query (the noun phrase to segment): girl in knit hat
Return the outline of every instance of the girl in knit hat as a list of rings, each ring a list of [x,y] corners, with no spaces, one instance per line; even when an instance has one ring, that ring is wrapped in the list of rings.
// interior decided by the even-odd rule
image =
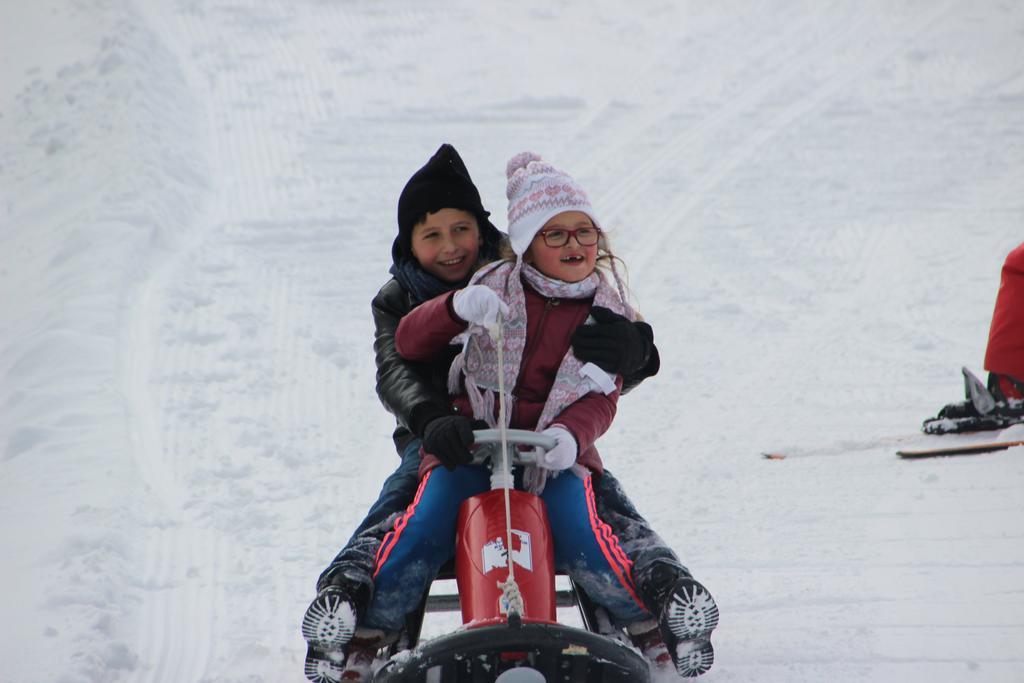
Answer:
[[[594,443],[611,426],[623,378],[577,358],[571,351],[573,334],[596,310],[635,320],[596,215],[585,192],[572,178],[529,152],[514,157],[508,165],[509,241],[514,257],[481,268],[466,287],[423,303],[400,321],[394,340],[398,354],[412,362],[432,362],[457,337],[464,347],[452,364],[448,386],[456,414],[496,427],[499,386],[512,388],[507,398],[507,427],[536,430],[552,437],[557,445],[524,472],[525,486],[545,500],[554,540],[556,567],[567,572],[610,617],[645,647],[666,652],[681,676],[698,676],[712,665],[711,630],[717,625],[718,609],[710,595],[681,565],[658,564],[646,579],[652,586],[639,585],[630,560],[597,508],[594,481],[603,475],[603,465]],[[489,474],[483,466],[437,467],[445,462],[425,445],[416,502],[396,523],[378,552],[373,595],[361,625],[387,633],[402,629],[405,615],[418,604],[437,570],[452,555],[458,506],[468,497],[489,489]],[[497,343],[487,329],[501,325],[501,364]],[[599,260],[609,262],[608,272],[597,267]]]
[[[400,357],[394,347],[394,334],[401,318],[417,305],[437,295],[461,289],[480,265],[496,259],[504,237],[492,224],[460,155],[446,143],[409,179],[398,201],[398,234],[392,246],[391,278],[374,298],[372,308],[376,328],[375,347],[378,371],[377,392],[385,407],[396,416],[395,446],[402,459],[399,468],[386,479],[377,501],[317,582],[317,594],[303,620],[303,635],[309,643],[305,672],[310,681],[359,680],[368,670],[376,649],[373,639],[353,635],[371,598],[376,554],[394,519],[412,503],[418,487],[421,444],[453,468],[467,456],[474,422],[471,417],[451,414],[446,388],[448,371],[457,350],[454,346],[428,363],[412,363]],[[621,372],[632,386],[657,372],[659,362],[650,327],[609,312],[598,323],[578,328],[573,339],[577,354],[613,372]],[[610,472],[596,482],[597,505],[637,567],[649,567],[652,575],[681,564],[635,509]]]

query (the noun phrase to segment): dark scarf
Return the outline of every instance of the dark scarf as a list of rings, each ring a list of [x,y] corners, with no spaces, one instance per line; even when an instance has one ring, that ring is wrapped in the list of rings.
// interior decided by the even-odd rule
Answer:
[[[470,273],[464,280],[454,283],[443,281],[424,270],[415,257],[402,254],[396,257],[389,271],[411,296],[414,306],[440,295],[467,286],[476,267]],[[477,266],[497,259],[502,234],[488,222],[483,232],[483,244],[480,250]]]
[[[418,304],[445,293],[464,287],[468,282],[468,277],[463,281],[452,283],[441,280],[423,269],[415,258],[402,258],[391,266],[389,271],[410,295],[414,305]]]

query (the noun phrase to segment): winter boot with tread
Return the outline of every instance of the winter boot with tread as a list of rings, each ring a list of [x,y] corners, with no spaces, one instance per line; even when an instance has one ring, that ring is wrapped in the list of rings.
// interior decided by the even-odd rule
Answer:
[[[356,631],[356,607],[345,588],[334,585],[329,585],[320,590],[317,596],[308,607],[302,622],[302,634],[308,645],[305,667],[306,678],[315,683],[336,683],[341,680],[342,672],[341,662],[345,661],[346,647]]]
[[[688,575],[679,579],[671,590],[663,607],[659,624],[669,653],[680,677],[696,677],[708,671],[714,662],[714,653],[710,637],[719,620],[719,610],[714,600],[705,587]]]

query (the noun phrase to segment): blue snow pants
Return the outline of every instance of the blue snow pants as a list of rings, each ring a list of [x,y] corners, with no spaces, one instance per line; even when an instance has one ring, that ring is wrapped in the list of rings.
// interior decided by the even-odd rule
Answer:
[[[373,592],[373,577],[378,551],[385,536],[394,527],[394,523],[413,501],[420,483],[418,474],[421,440],[413,437],[402,451],[400,466],[385,480],[378,498],[346,544],[321,574],[316,585],[318,590],[328,585],[341,585],[368,596]],[[661,609],[644,591],[647,577],[661,567],[678,574],[689,575],[689,571],[637,510],[610,470],[606,469],[603,475],[592,478],[599,518],[610,526],[633,565],[634,579],[649,610],[656,612]]]
[[[405,615],[418,605],[440,568],[454,555],[456,523],[460,506],[465,499],[490,489],[489,470],[482,466],[461,466],[450,471],[440,467],[434,468],[422,480],[412,503],[384,539],[378,552],[374,580],[374,593],[362,623],[366,627],[396,632],[404,626]],[[625,625],[650,618],[637,593],[632,576],[632,564],[611,529],[599,517],[593,489],[593,476],[582,479],[568,471],[548,481],[541,496],[547,507],[553,542],[556,568],[571,575],[597,604],[604,607],[617,625]]]

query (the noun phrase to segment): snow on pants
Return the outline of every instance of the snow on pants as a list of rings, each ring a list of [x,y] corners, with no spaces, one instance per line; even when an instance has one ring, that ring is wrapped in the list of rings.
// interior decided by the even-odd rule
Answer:
[[[377,499],[343,548],[319,577],[317,585],[318,591],[328,585],[362,586],[368,596],[372,587],[372,576],[380,543],[387,532],[392,528],[394,520],[412,501],[419,484],[420,440],[413,437],[402,452],[401,464],[385,481]]]
[[[396,631],[404,626],[406,614],[415,609],[441,567],[454,556],[456,523],[460,506],[465,499],[490,489],[489,471],[481,466],[462,466],[450,471],[440,467],[434,468],[423,479],[412,503],[385,538],[378,554],[374,582],[374,594],[363,621],[365,627]],[[567,472],[548,481],[541,495],[546,504],[552,533],[556,568],[569,574],[584,589],[594,602],[607,610],[614,622],[622,626],[651,617],[637,597],[632,578],[632,566],[611,530],[597,515],[591,476],[584,480]]]
[[[1011,376],[1019,380],[1024,380],[1024,244],[1021,244],[1008,254],[1002,269],[1001,280],[990,328],[984,366],[989,372]],[[1019,392],[1013,391],[1007,396],[1019,396]],[[1009,387],[1008,383],[1002,386],[1005,392]]]
[[[651,580],[657,572],[667,572],[676,577],[691,576],[690,571],[681,562],[677,555],[651,527],[645,518],[641,515],[623,489],[620,483],[606,468],[602,475],[592,477],[598,515],[614,532],[621,547],[632,562],[634,583],[639,590],[639,595],[650,612],[659,614],[663,605],[651,591],[656,585]]]

